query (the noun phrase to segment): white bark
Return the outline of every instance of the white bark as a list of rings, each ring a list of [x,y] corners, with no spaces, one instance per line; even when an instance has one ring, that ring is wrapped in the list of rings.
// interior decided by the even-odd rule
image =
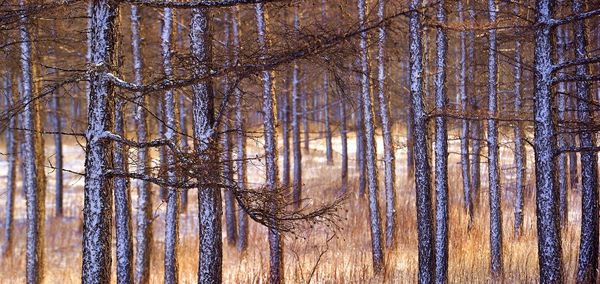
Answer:
[[[114,89],[107,77],[105,69],[92,70],[90,77],[90,86],[88,96],[88,128],[86,134],[87,143],[86,148],[84,203],[83,263],[82,274],[82,283],[109,283],[111,275],[112,201],[111,193],[113,186],[112,181],[103,174],[113,166],[113,157],[111,144],[103,138],[103,133],[112,131],[113,121],[113,111]],[[106,66],[113,69],[116,65],[117,60],[114,48],[117,40],[118,16],[118,5],[109,0],[92,0],[90,41],[91,49],[91,66]]]
[[[366,141],[365,147],[368,184],[369,214],[370,223],[371,243],[373,267],[375,273],[380,273],[384,267],[383,250],[383,245],[381,219],[378,198],[378,181],[375,132],[374,117],[370,86],[369,73],[369,63],[367,43],[367,32],[363,30],[360,34],[360,48],[361,92],[362,107],[363,119]],[[366,8],[365,0],[358,0],[358,15],[361,28],[364,30],[366,18],[365,12]]]
[[[301,107],[302,101],[298,88],[299,80],[299,73],[300,71],[297,62],[294,62],[292,72],[292,125],[293,165],[292,197],[293,202],[296,206],[300,206],[300,199],[302,191],[302,153],[300,147],[300,125],[299,125],[302,113]],[[299,30],[300,20],[299,9],[297,5],[294,8],[294,27],[295,37],[297,38]]]
[[[150,189],[151,183],[142,179],[136,181],[138,197],[137,204],[136,234],[135,275],[135,282],[144,284],[149,282],[149,271],[152,239],[153,241],[151,221],[153,217],[152,201]],[[131,8],[131,25],[133,61],[134,82],[137,84],[142,84],[142,65],[139,14],[138,16],[138,6],[133,5]],[[137,128],[137,142],[148,142],[147,111],[146,113],[147,99],[139,91],[136,95],[135,119]],[[147,148],[138,148],[138,162],[137,173],[143,175],[148,175],[150,168],[150,155]]]
[[[264,144],[266,168],[266,182],[267,190],[272,191],[278,190],[277,165],[277,150],[276,119],[275,115],[277,112],[276,96],[274,94],[274,86],[271,72],[266,70],[262,72],[263,91],[262,100],[263,98],[264,132],[265,146]],[[281,234],[277,230],[270,228],[269,233],[270,263],[269,282],[274,284],[284,282],[283,241]],[[255,6],[259,46],[261,54],[261,59],[265,59],[268,49],[267,29],[268,17],[264,10],[264,4],[260,3]]]
[[[15,131],[17,124],[17,119],[15,116],[11,116],[8,121],[6,132],[7,162],[8,160],[7,173],[6,196],[4,231],[4,241],[0,251],[0,255],[6,257],[11,256],[13,251],[14,229],[14,206],[16,190],[16,171],[18,163],[18,141]],[[4,79],[4,86],[5,109],[7,110],[15,106],[15,95],[17,92],[13,90],[11,74],[9,72]]]

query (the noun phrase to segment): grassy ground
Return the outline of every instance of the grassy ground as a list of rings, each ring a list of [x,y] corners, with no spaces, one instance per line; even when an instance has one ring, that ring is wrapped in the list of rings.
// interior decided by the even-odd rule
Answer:
[[[344,218],[339,224],[342,229],[330,240],[334,232],[321,227],[299,232],[297,236],[287,236],[285,240],[285,275],[288,283],[397,283],[416,282],[417,266],[417,242],[414,188],[406,173],[405,152],[400,148],[397,153],[397,247],[386,251],[385,273],[375,278],[371,269],[370,239],[367,221],[368,211],[366,199],[357,195],[354,154],[354,140],[350,137],[350,195],[342,211]],[[457,155],[453,153],[450,157],[450,232],[449,280],[454,283],[490,283],[489,265],[488,207],[486,182],[487,172],[482,168],[482,191],[473,228],[467,231],[467,217],[462,206],[461,175]],[[46,228],[46,283],[80,283],[81,257],[81,219],[83,179],[76,175],[66,173],[65,218],[48,217]],[[503,181],[504,275],[506,282],[538,282],[537,249],[533,186],[529,183],[525,206],[524,234],[518,239],[513,236],[513,204],[514,194],[511,152],[503,149]],[[249,251],[241,256],[234,247],[225,246],[224,253],[223,275],[225,283],[265,283],[268,272],[267,230],[252,222],[250,229]],[[334,166],[326,165],[324,154],[324,140],[312,140],[310,153],[303,153],[303,170],[306,196],[332,200],[338,193],[340,182],[339,155],[335,155]],[[183,283],[195,283],[198,258],[196,192],[190,191],[189,211],[181,216],[180,278]],[[25,203],[21,193],[17,197],[17,212],[14,254],[9,258],[0,258],[0,283],[24,283],[25,247]],[[579,194],[570,194],[570,221],[563,231],[564,268],[567,282],[572,282],[575,273],[579,233]],[[161,216],[166,206],[156,199],[155,237],[151,283],[162,283],[164,220]],[[67,168],[82,172],[83,155],[78,147],[66,147]],[[260,183],[264,172],[257,162],[249,168],[250,182]],[[47,197],[47,216],[53,216],[53,195],[50,190]],[[0,216],[4,222],[4,190],[0,190]],[[250,151],[259,150],[261,145],[250,142]],[[334,142],[334,149],[341,149],[338,137]],[[451,149],[456,151],[458,144],[452,144]],[[49,189],[54,187],[50,177]],[[385,204],[381,195],[382,210]],[[5,175],[0,181],[4,185]],[[379,192],[383,196],[383,185]],[[135,204],[135,189],[133,199]]]

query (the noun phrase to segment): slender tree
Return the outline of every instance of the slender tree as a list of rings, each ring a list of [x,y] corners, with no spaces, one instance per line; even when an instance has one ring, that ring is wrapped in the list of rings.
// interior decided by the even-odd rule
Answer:
[[[136,180],[138,197],[137,196],[136,243],[136,247],[135,282],[144,284],[149,282],[149,276],[150,258],[152,246],[151,245],[153,239],[151,222],[153,218],[153,213],[151,193],[150,189],[151,185],[149,182],[143,179]],[[140,21],[137,6],[131,5],[131,33],[132,37],[131,41],[133,54],[133,62],[134,84],[142,84],[142,65],[140,32]],[[137,141],[141,143],[148,140],[148,132],[146,107],[148,106],[147,97],[138,92],[136,94],[135,118],[137,137]],[[150,155],[147,148],[138,148],[138,160],[137,173],[141,175],[148,175],[150,168]]]
[[[525,147],[523,142],[524,134],[524,127],[523,122],[519,121],[515,123],[514,132],[515,154],[514,158],[516,171],[515,182],[516,191],[515,200],[515,207],[514,214],[515,218],[514,223],[514,233],[516,237],[521,236],[523,229],[523,217],[524,195],[526,180],[526,156]],[[521,81],[522,69],[521,46],[521,42],[518,38],[515,42],[514,73],[514,93],[515,99],[514,106],[515,112],[519,115],[522,110],[522,96]],[[515,14],[519,15],[519,5],[515,5]]]
[[[22,100],[25,105],[22,124],[24,130],[24,142],[22,150],[24,169],[23,183],[26,191],[27,230],[26,275],[27,283],[38,283],[44,281],[44,244],[45,196],[45,178],[43,168],[44,148],[41,132],[41,122],[39,114],[39,102],[34,93],[32,53],[32,46],[29,28],[29,19],[25,0],[20,0],[20,6],[22,13],[20,20],[20,55],[22,87]]]
[[[552,115],[551,80],[552,82],[552,60],[551,25],[552,13],[550,0],[536,0],[536,23],[535,28],[534,71],[534,103],[534,146],[535,154],[537,231],[538,237],[538,251],[540,278],[547,283],[562,283],[561,250],[561,242],[558,201],[556,179],[556,164],[554,158],[556,148],[555,127]]]
[[[234,91],[236,111],[235,115],[236,141],[236,147],[237,155],[236,159],[237,171],[237,184],[238,190],[245,190],[246,186],[246,163],[245,146],[246,144],[245,123],[243,111],[243,102],[242,93],[239,88],[235,87]],[[238,235],[237,246],[239,251],[242,252],[246,251],[248,240],[248,216],[241,206],[238,209]],[[239,25],[239,8],[234,7],[231,22],[232,20],[232,41],[233,47],[232,62],[237,62],[238,60],[240,48],[239,41],[240,34]]]
[[[112,209],[112,197],[111,192],[113,188],[112,180],[105,174],[107,170],[113,167],[113,151],[111,143],[104,137],[106,133],[112,131],[113,125],[114,101],[114,88],[107,77],[107,72],[115,71],[117,60],[117,53],[115,47],[117,42],[118,14],[118,5],[110,0],[97,0],[91,2],[91,29],[89,34],[91,50],[91,66],[105,66],[106,68],[91,69],[88,94],[89,101],[88,108],[88,121],[85,168],[84,209],[83,256],[82,283],[109,283],[111,275]]]
[[[444,116],[438,116],[435,123],[436,128],[435,137],[435,185],[436,207],[436,237],[435,244],[436,260],[435,264],[436,270],[436,274],[435,279],[436,283],[447,283],[448,251],[448,174],[447,170],[448,164],[448,153],[446,120]],[[446,65],[447,39],[445,31],[442,25],[446,24],[446,18],[444,1],[442,0],[437,3],[437,19],[440,25],[436,29],[437,34],[436,41],[437,50],[436,59],[436,73],[434,82],[436,108],[440,113],[445,110],[447,103],[446,88]]]
[[[222,205],[220,188],[216,186],[205,186],[198,188],[200,242],[199,251],[200,255],[198,273],[198,283],[222,283],[222,254],[221,223]],[[205,164],[214,168],[215,162],[218,158],[215,149],[218,142],[215,136],[214,97],[212,80],[205,80],[192,86],[193,101],[192,106],[194,147],[200,158]],[[198,77],[205,76],[209,72],[212,61],[212,45],[210,39],[209,11],[206,7],[193,9],[190,27],[190,38],[192,55],[196,61],[194,75]],[[214,177],[219,175],[215,174],[201,178],[207,179],[207,183],[215,182]]]
[[[567,179],[567,154],[563,153],[560,153],[557,158],[557,178],[559,194],[559,211],[561,223],[563,227],[568,223],[568,197],[567,186],[568,188]],[[564,122],[565,118],[567,103],[567,91],[565,82],[559,82],[557,88],[557,96],[558,112],[557,117],[560,122]],[[556,54],[557,58],[557,63],[560,64],[564,63],[565,59],[567,34],[563,29],[564,28],[560,26],[556,28],[556,40],[557,50]],[[567,136],[563,134],[558,134],[557,139],[557,144],[559,148],[565,148]],[[561,72],[558,74],[565,74]]]
[[[394,144],[392,130],[392,123],[390,115],[388,98],[385,94],[385,66],[384,49],[386,34],[385,26],[381,25],[378,29],[379,33],[378,44],[378,52],[377,56],[378,66],[377,80],[378,84],[378,96],[383,136],[385,190],[386,200],[386,246],[390,247],[394,245],[395,241],[394,237],[395,227],[395,167]],[[380,0],[378,3],[378,17],[379,21],[384,21],[385,17],[385,0]]]
[[[598,183],[598,167],[597,154],[590,150],[585,150],[595,148],[595,134],[591,131],[585,128],[579,134],[581,146],[584,150],[580,154],[581,164],[581,184],[582,212],[581,233],[579,253],[579,262],[577,276],[578,283],[594,283],[598,281],[598,262],[599,234]],[[585,127],[591,124],[594,120],[593,112],[590,106],[590,102],[594,100],[591,90],[591,83],[586,81],[576,81],[577,93],[577,116],[579,125]],[[587,29],[584,20],[579,20],[574,23],[575,60],[586,60],[588,57],[587,47],[588,41]],[[572,11],[574,15],[581,15],[585,10],[586,3],[581,0],[574,0],[572,3]],[[586,77],[590,75],[590,66],[585,64],[576,65],[576,75],[582,77]]]
[[[276,148],[277,137],[275,128],[276,124],[276,119],[275,115],[277,107],[276,100],[274,93],[273,74],[268,70],[262,71],[263,92],[262,96],[263,102],[264,128],[265,145],[266,179],[267,190],[274,192],[278,190],[277,165],[277,146]],[[274,228],[269,228],[270,267],[269,278],[269,283],[282,283],[284,280],[283,240],[279,231]],[[258,41],[262,59],[265,59],[268,49],[267,29],[268,21],[268,15],[264,12],[264,3],[259,3],[255,6],[258,35]]]
[[[468,137],[469,133],[469,122],[466,118],[461,121],[461,130],[460,135],[461,147],[460,145],[461,165],[462,178],[464,197],[464,207],[467,213],[469,213],[472,207],[472,201],[470,196],[471,192],[471,174],[469,156],[469,141]],[[460,42],[459,83],[458,91],[460,96],[462,115],[466,115],[468,103],[468,98],[466,88],[466,45],[465,40],[466,32],[461,29],[459,37]],[[459,22],[464,23],[463,8],[463,0],[458,0],[457,5]]]
[[[489,39],[488,60],[488,112],[491,117],[488,121],[488,157],[489,189],[490,227],[491,265],[491,270],[494,277],[501,277],[503,268],[502,253],[502,226],[501,195],[499,165],[499,151],[497,122],[495,118],[497,114],[497,78],[498,74],[497,67],[497,49],[496,28],[490,28],[488,35]],[[488,0],[489,18],[492,25],[496,25],[497,6],[494,0]]]
[[[302,99],[299,93],[298,87],[299,81],[299,75],[300,71],[297,61],[293,62],[291,89],[292,95],[292,138],[293,150],[293,171],[292,194],[293,201],[296,206],[299,207],[301,201],[302,187],[302,153],[300,147],[300,130],[301,108]],[[294,5],[294,12],[293,22],[294,32],[294,37],[297,39],[299,35],[300,21],[300,13],[298,5]]]
[[[165,283],[178,283],[178,261],[177,257],[179,237],[179,194],[178,190],[172,186],[166,186],[167,204],[165,222],[165,255],[164,262],[165,270],[164,279]],[[165,8],[163,12],[163,17],[161,35],[162,65],[165,78],[172,79],[174,75],[172,62],[173,12],[172,8]],[[178,124],[176,116],[177,111],[175,101],[174,92],[168,89],[163,96],[163,113],[165,120],[163,137],[177,146],[178,140]],[[168,183],[173,183],[177,182],[176,169],[176,160],[175,153],[170,149],[165,148],[166,174]]]
[[[18,145],[19,145],[15,129],[17,125],[17,119],[15,116],[11,116],[8,121],[6,132],[6,141],[8,166],[7,167],[6,202],[5,211],[4,234],[4,241],[0,254],[5,257],[12,255],[14,235],[14,215],[16,187],[16,171],[18,160]],[[15,106],[15,95],[17,92],[13,90],[12,77],[11,73],[6,73],[4,80],[4,94],[5,110]]]
[[[420,283],[430,283],[434,281],[435,269],[434,244],[435,243],[433,217],[431,198],[431,181],[429,160],[427,148],[428,143],[427,138],[427,125],[423,99],[423,47],[421,43],[421,32],[422,28],[419,10],[422,4],[420,0],[412,0],[410,4],[409,23],[410,69],[410,84],[412,108],[414,112],[413,119],[414,148],[415,162],[415,180],[416,198],[418,241],[418,253],[419,269],[418,278]]]
[[[378,197],[378,175],[377,171],[375,131],[374,127],[373,106],[370,89],[369,70],[369,63],[367,43],[367,35],[366,31],[362,31],[360,35],[360,46],[361,94],[362,105],[363,121],[365,138],[366,166],[368,182],[369,215],[370,223],[371,243],[373,266],[375,273],[381,273],[384,263],[383,255],[382,232],[380,212]],[[361,30],[364,30],[366,18],[365,12],[366,6],[365,0],[358,0],[358,13]]]
[[[332,140],[332,136],[330,124],[330,113],[329,109],[330,105],[329,100],[329,73],[327,69],[323,74],[323,107],[324,123],[326,139],[326,159],[328,165],[333,165],[333,157]],[[327,0],[321,0],[321,13],[323,25],[327,24]]]

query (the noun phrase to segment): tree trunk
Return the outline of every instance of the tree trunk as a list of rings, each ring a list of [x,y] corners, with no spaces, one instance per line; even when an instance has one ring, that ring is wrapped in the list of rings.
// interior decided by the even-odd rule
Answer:
[[[237,155],[236,159],[237,167],[237,184],[238,190],[244,191],[246,187],[246,162],[245,147],[246,143],[245,128],[245,123],[243,111],[243,102],[242,93],[238,87],[234,89],[236,110],[235,117],[236,139],[236,147]],[[248,216],[241,206],[238,209],[238,234],[237,247],[240,252],[245,252],[248,242]],[[239,8],[235,7],[234,8],[232,19],[233,51],[233,55],[232,62],[237,62],[239,55],[239,39],[240,35],[239,26]]]
[[[282,188],[288,188],[290,184],[290,142],[289,111],[289,87],[280,94],[281,102],[281,106],[280,110],[281,116],[282,142],[282,165],[281,184]]]
[[[222,111],[222,142],[222,152],[223,184],[225,185],[224,192],[225,214],[227,241],[229,245],[234,246],[236,245],[237,235],[236,229],[237,225],[236,220],[236,214],[235,199],[232,188],[234,183],[234,174],[232,150],[230,116],[231,108],[226,106]],[[228,99],[231,92],[232,85],[230,84],[229,77],[226,75],[223,82],[224,88],[225,99]],[[224,46],[226,50],[230,50],[229,25],[224,25]],[[224,64],[226,67],[230,67],[233,62],[228,56]],[[223,15],[223,23],[229,23],[229,15],[225,12]]]
[[[18,137],[15,133],[18,118],[14,116],[11,116],[8,121],[6,132],[6,141],[8,166],[7,171],[7,185],[5,214],[4,231],[4,243],[0,252],[2,256],[7,257],[11,256],[13,252],[14,210],[14,206],[16,190],[16,171],[18,163]],[[11,74],[7,74],[4,81],[5,101],[5,109],[9,109],[15,107],[15,97],[17,92],[13,90],[12,78]]]
[[[136,181],[138,197],[137,203],[136,238],[136,247],[135,282],[144,284],[149,282],[149,275],[150,257],[152,248],[151,244],[153,239],[151,222],[153,218],[151,184],[147,181],[140,179]],[[131,5],[131,26],[134,75],[134,84],[142,84],[142,64],[141,49],[140,30],[138,10],[137,6]],[[137,129],[137,142],[143,142],[148,141],[147,113],[146,108],[148,105],[146,96],[138,92],[136,96],[135,118]],[[136,170],[138,174],[148,175],[150,170],[150,155],[147,148],[138,148],[138,162],[140,166]]]
[[[444,116],[437,116],[436,121],[435,144],[435,182],[436,204],[436,237],[435,244],[436,260],[435,264],[436,270],[436,283],[446,283],[448,277],[447,273],[448,267],[448,173],[447,169],[448,165],[448,154],[447,135],[446,120]],[[446,80],[446,64],[447,40],[445,31],[442,26],[438,26],[436,42],[437,50],[436,58],[435,95],[436,109],[441,113],[446,110],[447,98],[445,86]],[[445,25],[446,19],[444,1],[442,0],[437,4],[437,19],[440,24]]]
[[[309,152],[309,139],[310,139],[309,135],[310,131],[308,121],[308,101],[306,87],[307,84],[303,84],[303,88],[301,93],[302,109],[302,121],[304,133],[303,137],[304,141],[304,151]]]
[[[469,222],[469,227],[472,225],[475,213],[475,208],[478,205],[481,179],[481,169],[480,165],[481,155],[481,140],[483,136],[482,122],[480,120],[476,120],[470,123],[471,137],[471,184],[469,195],[470,199]],[[475,56],[474,52],[475,38],[475,33],[474,28],[471,27],[467,33],[467,60],[468,64],[467,75],[467,81],[474,85],[475,79]],[[467,97],[470,97],[473,112],[476,113],[479,111],[479,100],[477,97],[477,88],[470,88],[473,90],[468,90]],[[474,27],[475,23],[475,13],[473,1],[469,1],[469,7],[468,11],[469,15],[469,26]]]
[[[347,131],[346,114],[346,97],[341,97],[340,100],[340,119],[341,153],[341,188],[340,192],[343,194],[347,194],[348,178],[348,158],[347,139],[347,135],[348,129]]]
[[[373,269],[376,274],[381,272],[384,265],[383,252],[381,219],[378,198],[378,181],[377,158],[375,135],[375,129],[369,75],[369,62],[367,44],[367,33],[364,31],[360,33],[360,56],[361,78],[361,95],[363,118],[366,142],[364,146],[367,170],[370,227],[373,265]],[[365,0],[358,0],[358,13],[360,25],[364,30],[366,18],[365,14],[366,6]]]
[[[299,95],[298,89],[299,73],[299,68],[297,62],[293,62],[292,79],[292,120],[293,158],[294,162],[293,167],[293,172],[292,195],[293,202],[297,208],[299,207],[302,193],[302,155],[300,147],[300,128],[299,123],[301,112],[300,108],[301,108],[302,99]],[[299,27],[299,9],[296,4],[294,8],[294,27],[295,37],[298,37]]]
[[[599,223],[598,216],[599,212],[598,207],[598,164],[596,152],[583,150],[580,155],[581,162],[582,208],[581,235],[579,253],[579,262],[577,276],[578,283],[597,283],[598,273]],[[577,87],[577,114],[579,125],[585,127],[590,125],[594,122],[593,112],[589,105],[594,99],[591,90],[591,82],[580,81],[576,83]],[[587,36],[587,32],[584,20],[574,22],[574,35],[576,60],[584,60],[588,57],[587,50],[588,41]],[[592,148],[596,146],[595,139],[595,133],[584,128],[580,135],[581,148]],[[581,0],[573,0],[572,13],[578,15],[584,12],[586,4]],[[585,64],[575,66],[577,76],[590,76],[590,67]]]
[[[333,165],[332,137],[331,133],[329,113],[329,76],[328,71],[325,71],[323,78],[323,96],[324,100],[323,104],[324,112],[324,120],[326,144],[326,157],[328,165]]]
[[[552,116],[551,75],[552,66],[551,55],[551,27],[549,23],[552,16],[550,0],[536,0],[536,18],[534,64],[535,73],[534,98],[534,112],[535,118],[534,129],[534,139],[536,174],[536,201],[538,244],[538,250],[540,278],[547,283],[562,283],[560,221],[559,223],[558,192],[556,182],[556,164],[554,160],[556,148],[555,127]]]
[[[63,161],[62,138],[62,124],[60,110],[60,95],[57,91],[53,96],[51,101],[52,113],[52,117],[55,134],[54,133],[55,155],[55,163],[54,167],[55,173],[55,214],[58,218],[63,215]]]
[[[181,139],[180,143],[183,151],[186,152],[190,149],[188,142],[187,121],[187,106],[185,92],[181,92],[178,97],[179,121],[179,130],[181,134]],[[181,22],[176,23],[177,31],[177,47],[182,50],[184,49],[184,41],[183,39],[184,35],[183,26],[184,17],[181,17]],[[180,212],[183,213],[187,211],[188,203],[188,191],[190,191],[186,188],[184,189],[180,189]]]
[[[523,217],[524,195],[526,180],[526,169],[525,158],[526,156],[525,147],[523,143],[524,131],[523,132],[524,126],[522,122],[518,121],[515,125],[514,131],[515,155],[514,159],[516,171],[515,184],[516,191],[514,217],[515,215],[514,226],[514,233],[515,237],[519,237],[522,233],[523,229]],[[522,71],[521,62],[521,44],[520,40],[516,40],[515,44],[514,83],[514,91],[515,99],[514,106],[516,115],[520,117],[520,114],[522,110],[522,101],[521,78]],[[515,13],[519,14],[519,7],[515,8]]]
[[[462,181],[464,196],[463,204],[466,212],[471,216],[472,202],[470,195],[471,193],[471,176],[469,153],[469,121],[464,118],[461,122],[460,143],[461,141],[460,149],[461,165]],[[458,90],[460,98],[462,115],[466,117],[468,109],[468,98],[466,90],[466,53],[465,32],[461,30],[459,38],[460,40],[459,85]],[[464,23],[463,12],[463,5],[462,0],[457,1],[458,9],[459,23]],[[470,225],[473,219],[469,218],[469,223]]]
[[[133,242],[132,235],[133,233],[131,221],[131,200],[129,184],[129,179],[125,177],[114,177],[115,226],[116,242],[117,283],[133,283]],[[126,146],[121,143],[115,142],[114,151],[114,165],[117,171],[128,172],[128,150]],[[115,106],[115,133],[123,138],[125,134],[124,117],[123,109],[126,102],[121,99],[116,99]]]
[[[271,71],[266,70],[262,72],[263,92],[263,104],[265,149],[266,175],[266,182],[267,190],[274,192],[278,191],[277,164],[277,147],[276,120],[275,113],[277,113],[277,105]],[[269,278],[269,282],[273,284],[284,282],[284,277],[283,240],[280,233],[275,229],[269,228],[270,267]],[[268,50],[267,31],[268,17],[264,10],[264,4],[260,3],[256,5],[256,16],[258,35],[258,41],[262,59],[264,60]]]
[[[356,95],[356,107],[355,112],[356,118],[355,122],[356,134],[356,158],[359,174],[359,186],[358,193],[361,198],[365,196],[366,186],[366,149],[365,151],[366,138],[365,137],[363,105],[362,95]],[[362,75],[359,75],[358,81],[362,83]]]
[[[378,95],[383,134],[385,181],[386,209],[386,247],[393,247],[395,243],[394,233],[395,229],[395,167],[394,144],[392,132],[392,125],[389,108],[389,103],[385,93],[385,83],[384,48],[386,33],[385,26],[379,27],[378,50],[378,74],[377,78],[378,84]],[[381,22],[385,19],[385,0],[378,1],[378,17]]]
[[[567,175],[567,154],[563,153],[559,153],[557,159],[558,176],[559,206],[559,210],[561,225],[564,228],[568,221],[568,208]],[[565,117],[568,91],[567,91],[565,82],[560,82],[557,87],[558,121],[564,125],[565,121]],[[556,28],[557,62],[559,64],[563,63],[565,59],[564,53],[566,53],[567,35],[561,26]],[[566,135],[562,134],[557,134],[557,143],[559,148],[564,148],[566,145]],[[564,72],[560,72],[559,74],[564,74]]]
[[[412,107],[414,112],[413,119],[414,148],[415,162],[415,180],[417,219],[418,237],[418,257],[419,267],[418,278],[420,283],[432,283],[435,272],[435,264],[434,249],[435,245],[434,230],[431,194],[431,181],[429,159],[427,149],[428,145],[427,136],[427,127],[426,112],[424,108],[423,89],[423,83],[422,79],[423,75],[423,48],[421,42],[421,21],[419,13],[417,11],[421,6],[421,0],[412,0],[410,4],[409,25],[410,63],[410,84]]]
[[[25,14],[20,21],[20,56],[23,88],[22,93],[22,100],[25,104],[23,115],[24,141],[23,153],[24,171],[23,183],[27,194],[27,202],[26,206],[27,216],[27,226],[26,277],[28,283],[41,283],[44,279],[44,246],[45,198],[45,181],[43,164],[44,158],[43,140],[41,134],[41,124],[39,110],[39,101],[35,99],[33,78],[34,74],[31,58],[32,50],[28,16]],[[20,0],[20,7],[25,10],[25,0]]]
[[[488,70],[488,113],[492,118],[488,119],[488,158],[489,192],[490,223],[491,269],[493,276],[499,279],[503,271],[502,248],[502,223],[501,200],[500,174],[499,171],[499,151],[497,122],[495,118],[497,114],[497,79],[498,75],[497,68],[497,49],[496,28],[489,29]],[[488,0],[489,21],[494,25],[496,24],[496,18],[497,8],[495,0]]]
[[[114,88],[107,78],[105,69],[92,69],[90,77],[88,112],[88,127],[86,135],[86,149],[84,201],[83,265],[82,272],[82,283],[109,283],[111,275],[112,209],[112,197],[111,192],[113,188],[112,180],[105,176],[106,170],[113,167],[113,150],[109,141],[103,137],[104,133],[113,129],[114,100]],[[117,68],[117,54],[115,50],[118,39],[117,35],[118,25],[118,5],[110,0],[96,0],[91,3],[91,20],[92,24],[90,33],[91,51],[91,66],[105,66],[109,68]]]
[[[198,189],[199,218],[200,240],[199,251],[200,257],[199,261],[198,278],[198,283],[222,283],[222,259],[221,218],[222,211],[220,187],[215,186],[207,186]],[[217,148],[215,135],[214,98],[212,80],[206,80],[192,86],[193,96],[193,133],[195,150],[208,167],[212,167],[215,174],[203,177],[208,183],[219,181],[213,176],[218,176],[219,171],[218,166]],[[192,9],[192,16],[190,30],[191,51],[197,63],[193,74],[198,77],[206,76],[212,63],[212,47],[210,38],[209,13],[207,8]]]
[[[165,220],[165,250],[164,267],[165,271],[164,278],[165,283],[178,283],[178,261],[177,257],[179,238],[179,196],[178,189],[168,185],[166,188],[167,200],[167,204]],[[163,69],[165,78],[172,79],[174,75],[171,60],[172,60],[173,12],[171,8],[165,8],[163,14],[163,18],[161,34],[161,43],[163,62]],[[163,100],[164,131],[162,137],[177,146],[178,140],[177,132],[178,130],[178,123],[176,117],[177,113],[174,94],[172,90],[167,90],[164,95]],[[163,151],[165,156],[167,182],[172,183],[177,182],[176,171],[176,158],[173,150],[165,147]]]

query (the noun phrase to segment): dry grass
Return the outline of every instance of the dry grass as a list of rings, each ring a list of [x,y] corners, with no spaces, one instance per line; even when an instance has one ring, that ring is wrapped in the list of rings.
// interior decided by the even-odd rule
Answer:
[[[417,249],[414,189],[411,182],[406,179],[406,165],[403,150],[398,150],[397,155],[397,194],[398,206],[397,235],[398,245],[392,250],[386,251],[385,274],[374,277],[371,269],[370,238],[367,223],[368,209],[365,199],[352,194],[344,206],[342,228],[330,242],[326,242],[333,232],[320,227],[302,232],[296,237],[288,236],[285,241],[285,272],[288,283],[306,283],[309,279],[314,283],[397,283],[416,282],[417,264]],[[462,207],[461,173],[457,164],[459,156],[452,154],[450,158],[450,253],[449,280],[454,283],[489,283],[489,252],[487,192],[485,187],[486,173],[483,167],[483,188],[473,229],[468,232],[466,224],[467,219]],[[59,219],[47,217],[46,259],[47,283],[80,283],[81,257],[81,234],[82,182],[77,177],[67,174],[68,186],[65,201],[67,205],[66,217]],[[504,275],[506,282],[538,282],[537,245],[534,212],[534,189],[529,185],[526,202],[524,235],[518,239],[513,237],[513,170],[507,168],[503,173]],[[253,222],[250,229],[249,251],[241,257],[234,247],[225,246],[224,253],[223,275],[225,283],[265,283],[268,270],[268,252],[266,230]],[[303,155],[304,180],[307,197],[331,199],[337,195],[339,184],[339,156],[336,155],[335,165],[327,167],[324,157],[324,142],[316,139],[311,145],[311,152]],[[198,253],[196,194],[190,191],[190,210],[181,217],[180,278],[183,283],[196,283]],[[0,283],[24,283],[25,232],[24,203],[23,195],[17,195],[16,243],[13,257],[0,259]],[[569,199],[572,210],[570,223],[563,231],[564,267],[567,282],[571,282],[575,273],[577,252],[579,240],[579,196],[573,193]],[[164,206],[157,206],[157,218],[154,225],[156,238],[152,263],[152,283],[162,283],[163,242],[163,220],[160,216]],[[67,158],[71,169],[81,169],[81,153],[77,154],[80,149],[74,147]],[[263,171],[258,164],[250,168],[251,181],[260,182]],[[350,173],[354,172],[354,146],[351,138],[350,149]],[[503,167],[511,167],[510,151],[504,150],[502,154],[505,159]],[[49,216],[53,215],[53,195],[49,192],[47,200]],[[350,175],[350,192],[356,192],[356,175]],[[339,149],[339,138],[333,142],[335,149]],[[4,205],[3,201],[0,210],[3,222]],[[258,145],[249,145],[253,149],[259,149]]]

